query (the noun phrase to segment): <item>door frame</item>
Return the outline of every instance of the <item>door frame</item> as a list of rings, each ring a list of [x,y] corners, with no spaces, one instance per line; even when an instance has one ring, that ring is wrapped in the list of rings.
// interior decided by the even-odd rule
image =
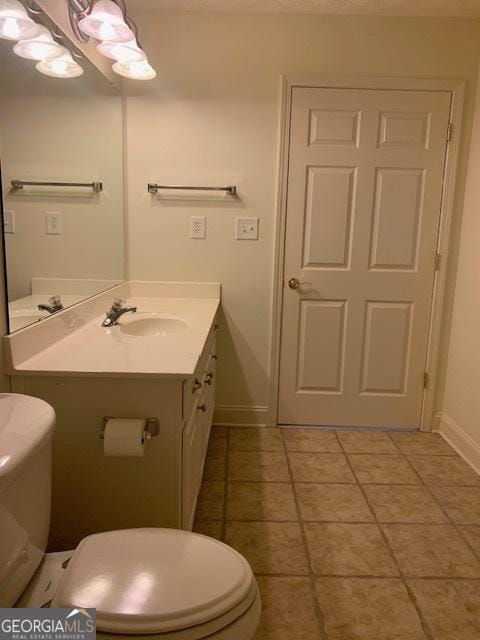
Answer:
[[[451,104],[450,119],[452,136],[446,147],[446,153],[437,249],[441,257],[440,269],[435,272],[427,349],[426,366],[428,373],[428,383],[424,391],[420,424],[420,430],[427,432],[432,430],[436,386],[438,378],[439,349],[443,323],[442,311],[445,295],[448,268],[450,239],[454,207],[454,200],[462,127],[463,107],[466,81],[462,79],[452,78],[440,79],[388,77],[336,76],[308,76],[291,78],[282,77],[279,156],[274,253],[273,293],[269,404],[270,409],[269,424],[274,426],[278,424],[281,337],[283,304],[287,201],[288,164],[289,159],[292,94],[294,87],[333,89],[337,88],[420,91],[446,91],[451,93]]]

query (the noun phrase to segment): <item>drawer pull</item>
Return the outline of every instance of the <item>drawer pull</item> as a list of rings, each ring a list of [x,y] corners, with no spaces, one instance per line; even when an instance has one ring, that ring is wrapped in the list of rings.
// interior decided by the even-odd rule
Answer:
[[[197,406],[197,410],[204,412],[206,412],[207,408],[208,407],[204,404]]]
[[[217,360],[218,358],[219,357],[215,354],[213,354],[212,357],[212,359]]]
[[[195,392],[202,387],[202,383],[196,378],[194,383],[193,384],[192,389],[192,393],[196,393]]]
[[[211,385],[214,377],[214,374],[211,372],[207,374],[205,381],[206,384]]]

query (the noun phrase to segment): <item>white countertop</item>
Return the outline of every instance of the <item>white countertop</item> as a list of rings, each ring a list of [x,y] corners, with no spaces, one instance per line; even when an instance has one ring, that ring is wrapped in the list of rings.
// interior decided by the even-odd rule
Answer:
[[[141,317],[152,316],[182,319],[187,325],[182,331],[138,336],[126,333],[119,325],[107,328],[100,326],[105,316],[105,304],[103,299],[86,318],[72,323],[72,310],[56,314],[55,323],[61,322],[61,314],[65,314],[63,324],[70,323],[72,328],[56,339],[49,338],[49,344],[32,354],[21,343],[22,333],[30,346],[33,337],[26,332],[33,331],[36,327],[27,328],[10,337],[11,362],[10,373],[18,375],[42,375],[124,377],[155,377],[184,378],[193,375],[215,318],[220,302],[219,297],[167,297],[145,294],[145,286],[133,288],[127,283],[129,293],[139,293],[127,297],[127,304],[138,308],[137,314],[126,314],[120,318],[120,324],[125,326]],[[78,318],[82,309],[81,303],[75,307]],[[44,325],[53,321],[49,319],[37,324]],[[16,358],[15,345],[19,346]]]

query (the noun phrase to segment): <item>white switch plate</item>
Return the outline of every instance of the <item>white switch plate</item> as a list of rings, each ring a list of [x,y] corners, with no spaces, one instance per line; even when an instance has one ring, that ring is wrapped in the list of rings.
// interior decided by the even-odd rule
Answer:
[[[237,217],[236,220],[235,236],[236,240],[258,240],[259,230],[259,218],[257,217],[250,218],[244,217]]]
[[[6,210],[3,212],[4,222],[4,231],[5,233],[14,234],[15,232],[15,212],[11,210]]]
[[[45,214],[46,230],[46,234],[51,235],[61,235],[61,216],[60,212],[46,212]]]
[[[192,239],[206,239],[206,216],[191,216],[190,219],[190,232],[189,237]]]

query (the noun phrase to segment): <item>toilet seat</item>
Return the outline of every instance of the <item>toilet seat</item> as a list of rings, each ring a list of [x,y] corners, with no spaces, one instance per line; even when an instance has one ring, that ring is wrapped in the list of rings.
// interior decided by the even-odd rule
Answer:
[[[212,621],[186,629],[158,634],[151,634],[147,636],[135,636],[102,632],[97,630],[96,634],[97,640],[132,640],[136,638],[143,640],[253,640],[260,620],[262,606],[257,584],[253,583],[252,590],[255,594],[251,605],[243,613],[239,613],[237,608]]]
[[[97,631],[125,635],[164,634],[168,637],[172,633],[209,627],[214,631],[233,622],[251,607],[258,595],[256,584],[250,566],[240,554],[223,543],[199,534],[179,530],[142,528],[107,532],[89,536],[82,540],[73,555],[50,606],[56,607],[97,608]],[[201,635],[194,633],[191,637],[206,637],[202,630]]]

